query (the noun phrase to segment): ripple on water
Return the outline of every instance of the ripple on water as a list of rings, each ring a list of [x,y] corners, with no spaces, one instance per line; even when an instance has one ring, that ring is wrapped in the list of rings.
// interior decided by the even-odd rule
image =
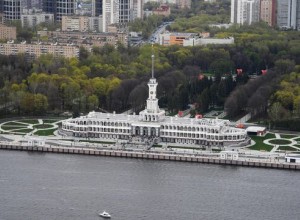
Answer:
[[[48,154],[41,155],[10,151],[0,151],[0,196],[0,219],[26,219],[35,220],[62,219],[66,220],[99,219],[98,212],[105,210],[112,214],[113,219],[127,220],[136,219],[170,219],[174,220],[191,219],[238,219],[249,220],[266,219],[279,220],[284,219],[299,220],[300,173],[292,171],[250,168],[188,163],[129,159],[72,155]]]

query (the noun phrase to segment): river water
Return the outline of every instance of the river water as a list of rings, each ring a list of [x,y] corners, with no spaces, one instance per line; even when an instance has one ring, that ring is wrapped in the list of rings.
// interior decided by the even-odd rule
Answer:
[[[207,220],[223,219],[252,220],[300,220],[300,172],[294,171],[241,167],[161,161],[74,155],[20,152],[16,151],[0,151],[0,220],[88,220],[101,219],[96,213],[105,210],[109,212],[114,220],[180,220],[184,219]]]

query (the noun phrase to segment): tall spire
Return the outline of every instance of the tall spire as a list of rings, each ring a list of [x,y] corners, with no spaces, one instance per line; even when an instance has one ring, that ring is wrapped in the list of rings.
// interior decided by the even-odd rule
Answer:
[[[154,46],[153,48],[154,44],[152,42],[152,56],[151,54],[152,62],[152,78],[154,78],[154,57],[155,59],[154,52]]]

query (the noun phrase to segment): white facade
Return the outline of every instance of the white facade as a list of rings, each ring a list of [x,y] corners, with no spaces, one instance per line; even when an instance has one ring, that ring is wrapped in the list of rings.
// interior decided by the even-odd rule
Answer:
[[[300,156],[298,155],[289,155],[285,156],[285,158],[286,162],[291,163],[300,163]]]
[[[119,23],[119,1],[117,0],[103,0],[103,19],[103,23],[102,28],[103,26],[103,32],[107,32],[107,29],[108,25],[116,23]]]
[[[234,151],[221,151],[220,154],[220,159],[234,160],[238,160],[238,152]]]
[[[244,24],[250,24],[254,22],[258,22],[260,19],[260,1],[258,0],[231,0],[231,23]]]
[[[245,130],[228,126],[231,123],[227,120],[215,119],[202,119],[182,118],[166,116],[165,111],[160,109],[158,105],[158,101],[156,94],[157,83],[154,77],[153,67],[154,61],[154,55],[152,55],[152,76],[148,83],[149,91],[146,109],[142,111],[137,115],[115,114],[91,112],[86,116],[82,116],[74,119],[68,119],[62,122],[62,127],[61,132],[67,135],[78,137],[98,138],[109,139],[121,139],[128,140],[135,136],[139,136],[145,138],[157,138],[160,142],[181,144],[186,145],[213,146],[243,146],[249,144],[250,142]]]
[[[103,0],[103,14],[102,12],[103,18],[103,32],[107,32],[108,26],[112,24],[122,24],[127,23],[137,18],[142,18],[143,16],[143,9],[144,1],[142,0]]]
[[[288,28],[300,30],[300,0],[278,0],[277,5],[278,5],[277,10],[277,25],[282,28]]]
[[[217,39],[219,38],[193,38],[185,39],[183,42],[183,46],[195,46],[199,45],[216,44],[234,44],[234,38],[232,37],[228,37],[230,38]]]
[[[31,9],[23,8],[21,16],[21,21],[22,27],[33,27],[41,23],[45,23],[50,24],[54,23],[54,14],[48,13],[46,13],[39,9]]]
[[[143,12],[144,0],[132,0],[131,3],[132,13],[131,11],[132,15],[132,18],[133,20],[137,18],[143,18]]]

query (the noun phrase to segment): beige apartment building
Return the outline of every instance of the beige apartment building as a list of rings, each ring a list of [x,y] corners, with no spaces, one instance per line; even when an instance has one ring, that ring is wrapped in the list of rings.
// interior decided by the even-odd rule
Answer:
[[[153,14],[157,15],[168,16],[171,14],[171,10],[169,6],[167,5],[160,5],[159,7],[153,10]]]
[[[16,27],[9,27],[4,25],[0,23],[0,39],[5,40],[15,40],[16,38]]]
[[[76,31],[85,32],[89,30],[89,18],[85,16],[62,16],[62,31]]]
[[[163,4],[174,4],[178,6],[180,8],[191,8],[191,0],[144,0],[144,3],[151,2],[155,2]]]
[[[5,55],[16,55],[20,53],[24,53],[25,54],[29,56],[27,57],[38,57],[42,55],[43,54],[52,54],[55,56],[62,56],[68,58],[74,57],[78,57],[79,55],[79,47],[75,46],[66,45],[46,44],[48,45],[42,44],[30,44],[22,43],[18,44],[10,43],[2,43],[4,44],[0,44],[0,54]]]
[[[191,0],[176,0],[176,4],[177,4],[179,8],[191,8]]]
[[[269,26],[275,26],[276,22],[276,0],[261,0],[260,3],[260,16],[261,20],[266,22]]]
[[[89,45],[90,47],[95,46],[104,46],[105,44],[109,44],[115,46],[116,46],[118,42],[122,44],[127,47],[128,44],[127,35],[126,33],[88,33],[88,34],[83,32],[59,31],[38,31],[38,33],[41,37],[46,36],[50,39],[55,39],[58,43],[62,43],[67,44],[65,43],[73,44],[79,46],[85,46]]]

